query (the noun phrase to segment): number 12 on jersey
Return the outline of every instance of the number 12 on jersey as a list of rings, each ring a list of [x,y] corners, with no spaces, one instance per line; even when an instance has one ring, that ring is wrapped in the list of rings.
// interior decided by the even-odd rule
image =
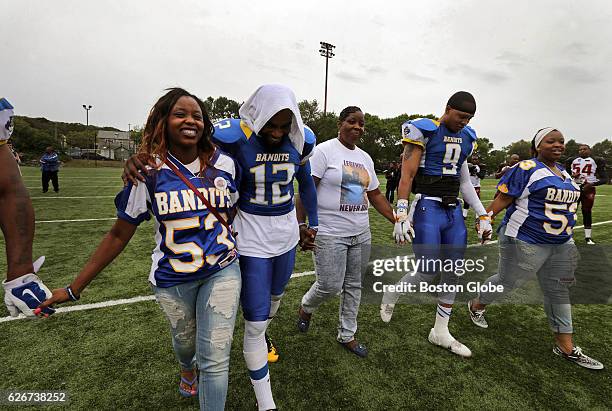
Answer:
[[[257,166],[250,168],[250,172],[254,175],[255,185],[255,197],[250,199],[251,203],[263,205],[269,205],[269,203],[266,199],[266,190],[269,186],[272,193],[271,198],[271,204],[274,205],[281,204],[291,200],[291,194],[287,187],[292,183],[295,170],[295,165],[291,163],[282,163],[278,164],[272,164],[270,177],[275,176],[280,172],[285,171],[287,177],[283,180],[274,181],[270,183],[266,179],[266,164],[261,164]],[[283,188],[287,188],[284,194],[282,194]]]

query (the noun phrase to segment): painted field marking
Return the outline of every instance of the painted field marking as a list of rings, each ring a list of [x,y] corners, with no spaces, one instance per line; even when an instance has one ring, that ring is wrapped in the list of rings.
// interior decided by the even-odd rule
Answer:
[[[33,200],[48,199],[81,199],[108,198],[113,198],[116,196],[112,195],[114,196],[82,196],[66,197],[58,196],[38,197],[29,197]]]
[[[116,218],[117,217],[112,217],[110,218],[101,218],[83,219],[63,220],[46,220],[38,221],[34,222],[37,224],[44,223],[62,223],[79,222],[100,221],[115,220]]]
[[[56,309],[56,313],[61,313],[86,310],[98,308],[102,308],[120,305],[131,304],[146,301],[150,301],[155,299],[155,295],[148,295],[146,296],[140,296],[124,299],[113,300],[109,301],[89,304],[81,304],[69,307],[60,307]],[[0,323],[18,320],[28,319],[29,318],[21,314],[17,317],[13,317],[9,316],[5,317],[0,317]],[[314,275],[316,271],[308,271],[304,272],[291,274],[291,278],[297,278],[307,276]],[[598,225],[602,225],[612,223],[612,219],[607,221],[592,224],[593,226]],[[471,244],[467,247],[474,247],[479,246],[479,244]],[[584,226],[576,226],[573,230],[584,228]],[[494,244],[498,241],[492,241],[488,244]],[[78,221],[76,220],[65,220],[68,221]]]

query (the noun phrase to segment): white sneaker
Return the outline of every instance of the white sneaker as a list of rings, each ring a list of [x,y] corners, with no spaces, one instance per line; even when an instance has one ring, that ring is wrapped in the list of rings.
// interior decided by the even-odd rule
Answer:
[[[380,309],[380,316],[382,321],[386,323],[389,323],[392,317],[395,305],[396,304],[381,304]]]
[[[435,345],[445,348],[449,350],[453,353],[465,358],[468,358],[472,356],[472,353],[470,349],[455,339],[450,333],[443,334],[441,335],[437,334],[433,328],[430,331],[428,338],[429,342]]]
[[[588,245],[593,245],[597,244],[591,239],[593,238],[585,238],[585,243]]]
[[[394,308],[402,293],[397,293],[393,292],[393,293],[388,292],[383,295],[382,301],[387,301],[387,303],[382,303],[380,307],[380,316],[383,322],[389,323],[392,317],[394,310]]]

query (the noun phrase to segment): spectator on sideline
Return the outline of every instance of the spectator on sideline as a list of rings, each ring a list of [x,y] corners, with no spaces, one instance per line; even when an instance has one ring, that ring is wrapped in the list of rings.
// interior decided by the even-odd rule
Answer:
[[[367,347],[356,340],[357,318],[361,298],[362,278],[369,260],[371,241],[368,212],[370,202],[377,211],[394,225],[395,221],[392,207],[379,190],[379,183],[372,159],[366,152],[356,146],[365,131],[364,114],[359,107],[349,106],[340,112],[338,124],[339,130],[338,137],[316,146],[310,162],[314,181],[317,188],[319,227],[315,242],[314,256],[316,279],[312,286],[302,298],[298,314],[297,328],[303,333],[308,330],[312,314],[325,301],[340,294],[339,319],[337,341],[350,351],[361,357],[367,357]],[[298,201],[298,220],[304,225],[306,214]]]
[[[497,169],[495,173],[495,179],[499,179],[504,175],[507,170],[516,164],[520,161],[520,158],[518,154],[511,154],[513,155],[509,156],[505,162],[500,164]]]
[[[144,131],[140,152],[157,160],[157,165],[142,184],[125,186],[115,199],[118,219],[79,274],[68,287],[53,290],[53,296],[43,303],[41,307],[78,299],[86,286],[121,253],[134,234],[139,224],[153,215],[157,221],[155,237],[157,244],[152,256],[153,261],[149,279],[156,297],[170,324],[174,351],[181,368],[178,392],[185,397],[199,396],[200,410],[224,410],[227,393],[230,353],[241,283],[240,272],[233,234],[211,209],[216,207],[219,217],[233,212],[236,195],[236,167],[234,161],[212,144],[213,127],[202,100],[180,88],[172,88],[158,100],[150,112]],[[176,173],[180,173],[198,189],[208,193],[208,199],[213,206],[204,204]],[[173,163],[177,170],[172,170],[169,163]]]
[[[486,170],[484,166],[480,163],[480,160],[477,154],[474,154],[468,162],[468,167],[470,175],[470,181],[475,190],[477,195],[479,199],[481,198],[480,194],[481,186],[481,180],[485,178],[486,174]],[[463,205],[463,216],[466,220],[470,206],[468,202],[464,200]]]
[[[0,226],[4,235],[7,260],[7,270],[6,279],[3,283],[5,304],[11,316],[16,317],[21,313],[30,317],[34,317],[34,310],[44,299],[50,297],[51,293],[36,274],[44,260],[43,256],[33,264],[32,257],[32,247],[34,235],[34,212],[29,195],[21,177],[18,166],[11,151],[6,143],[13,131],[13,106],[4,98],[0,98],[0,207],[2,211],[0,215]],[[43,315],[53,314],[53,309],[45,309]]]
[[[385,172],[386,184],[386,188],[385,197],[390,204],[393,204],[394,200],[394,193],[397,188],[397,184],[399,180],[399,166],[397,162],[391,162],[388,169]]]
[[[49,180],[51,180],[53,186],[54,192],[58,192],[59,190],[58,174],[60,165],[59,155],[55,152],[53,147],[49,146],[39,161],[41,165],[42,175],[42,192],[44,193],[48,192],[49,186]]]
[[[575,211],[581,190],[571,177],[558,162],[565,148],[564,137],[560,131],[551,127],[538,130],[532,142],[533,159],[523,161],[506,173],[498,185],[499,194],[487,208],[492,217],[507,209],[499,230],[499,272],[483,282],[483,290],[494,290],[493,286],[503,286],[503,292],[480,292],[478,296],[467,303],[472,322],[482,328],[488,328],[488,323],[484,316],[486,306],[501,298],[522,282],[537,275],[544,298],[544,307],[555,342],[553,353],[580,366],[590,369],[604,369],[603,364],[583,353],[581,349],[573,344],[573,328],[569,288],[575,281],[575,270],[578,260],[578,254],[573,237],[573,228],[576,222]]]

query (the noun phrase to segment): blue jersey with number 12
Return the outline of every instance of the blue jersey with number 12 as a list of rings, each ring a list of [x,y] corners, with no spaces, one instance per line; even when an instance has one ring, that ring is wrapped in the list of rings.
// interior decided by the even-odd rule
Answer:
[[[294,194],[293,179],[299,168],[311,154],[315,144],[315,135],[308,127],[304,127],[305,141],[304,148],[300,154],[286,135],[279,146],[271,147],[265,146],[262,140],[239,119],[226,119],[216,123],[213,141],[236,159],[241,169],[241,184],[239,188],[240,196],[238,208],[250,214],[269,216],[277,216],[287,214],[293,210],[294,206],[293,198]]]

